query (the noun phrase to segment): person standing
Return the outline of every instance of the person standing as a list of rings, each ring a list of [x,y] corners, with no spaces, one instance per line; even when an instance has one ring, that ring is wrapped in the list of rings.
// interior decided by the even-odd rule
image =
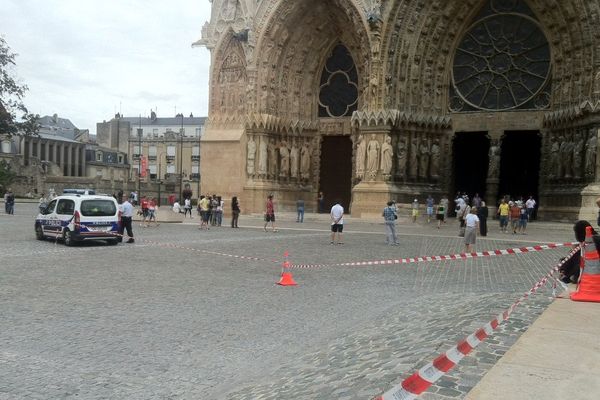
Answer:
[[[157,208],[156,200],[155,198],[151,198],[148,202],[148,217],[147,226],[149,226],[150,222],[154,221],[155,226],[158,226],[158,223],[156,217],[157,212],[156,208]]]
[[[324,201],[324,195],[322,191],[320,191],[318,195],[318,211],[319,213],[323,213],[325,204]]]
[[[529,196],[529,198],[525,203],[526,208],[529,221],[530,221],[533,219],[533,215],[535,210],[536,202],[533,198],[533,196]]]
[[[273,195],[271,193],[267,198],[265,214],[265,218],[264,231],[267,232],[267,226],[270,221],[272,229],[273,232],[277,232],[276,228],[275,227],[275,215],[273,199]]]
[[[340,205],[340,201],[336,199],[334,206],[333,205],[330,212],[331,222],[331,239],[330,244],[335,244],[335,237],[337,232],[337,244],[343,244],[343,239],[342,237],[344,221],[343,220],[344,212],[344,208]]]
[[[418,215],[419,215],[419,204],[417,199],[415,198],[411,206],[412,210],[412,217],[413,223],[416,223]]]
[[[198,206],[200,213],[200,217],[201,221],[199,229],[201,230],[205,228],[209,230],[208,222],[209,220],[209,201],[207,197],[201,194],[200,199]]]
[[[511,228],[513,232],[514,235],[515,233],[516,235],[519,222],[521,212],[521,208],[514,202],[510,201],[512,202],[509,202],[509,212],[511,224]]]
[[[122,234],[126,231],[129,238],[126,243],[134,243],[134,237],[132,225],[133,214],[134,210],[132,205],[127,199],[122,202],[120,206],[121,216],[121,222],[119,226],[119,234],[122,242],[124,235]]]
[[[46,208],[48,203],[48,199],[46,198],[45,193],[42,193],[38,204],[39,212],[42,213]]]
[[[297,218],[296,222],[299,223],[303,223],[305,203],[303,199],[299,199],[296,201],[297,213]]]
[[[476,242],[476,238],[479,227],[479,219],[477,215],[477,207],[472,207],[469,212],[465,217],[465,250],[468,254],[473,251],[473,246]]]
[[[446,208],[447,204],[443,204],[441,200],[440,203],[437,208],[436,213],[436,218],[438,222],[437,227],[437,229],[440,229],[443,222],[445,223]]]
[[[194,218],[192,216],[192,212],[191,199],[189,198],[185,198],[184,201],[184,219],[187,215],[189,211],[190,219]]]
[[[443,195],[441,200],[440,201],[440,205],[444,207],[444,214],[443,223],[446,223],[446,219],[448,215],[448,210],[449,200],[447,196],[445,195]]]
[[[221,196],[217,196],[216,199],[217,204],[216,209],[216,225],[220,227],[222,224],[223,215],[224,211],[224,201],[223,201]]]
[[[499,219],[501,232],[506,233],[508,224],[509,209],[509,205],[506,203],[505,199],[502,199],[497,212],[499,216]]]
[[[386,243],[389,245],[399,245],[396,234],[396,222],[397,218],[396,209],[393,201],[388,201],[386,206],[383,210],[383,214],[384,222],[386,230]]]
[[[479,227],[480,235],[484,237],[487,236],[487,221],[489,210],[487,206],[486,205],[485,201],[481,201],[481,205],[477,210],[477,215],[480,221],[479,222]]]
[[[520,208],[520,213],[518,226],[518,230],[520,234],[525,235],[526,233],[526,229],[529,217],[529,214],[527,209],[525,205],[524,206]]]
[[[143,197],[141,200],[142,218],[142,220],[140,224],[140,227],[146,225],[148,216],[148,201],[147,197]]]
[[[237,196],[233,196],[235,197],[232,197],[232,204],[231,202],[232,214],[231,227],[234,228],[239,228],[238,225],[238,220],[240,212],[240,208]]]
[[[13,215],[14,215],[14,211],[15,197],[11,189],[9,188],[5,195],[4,200],[5,198],[5,208],[6,214]]]
[[[427,218],[427,222],[430,223],[432,218],[433,218],[434,208],[434,200],[432,196],[430,195],[429,194],[426,200],[426,208]]]

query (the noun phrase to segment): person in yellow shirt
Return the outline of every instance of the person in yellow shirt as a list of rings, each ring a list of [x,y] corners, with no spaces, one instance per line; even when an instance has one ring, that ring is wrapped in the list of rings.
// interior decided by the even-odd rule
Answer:
[[[498,208],[498,213],[500,221],[500,227],[502,232],[506,234],[508,224],[509,208],[509,206],[503,198]]]

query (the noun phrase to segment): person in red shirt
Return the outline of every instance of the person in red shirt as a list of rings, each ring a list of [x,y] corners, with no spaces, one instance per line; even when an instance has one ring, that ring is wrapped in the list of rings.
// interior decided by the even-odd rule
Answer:
[[[267,230],[267,226],[271,221],[272,231],[276,233],[275,224],[275,216],[273,200],[273,196],[271,193],[267,198],[265,216],[265,222],[264,229],[265,233]]]
[[[521,208],[515,203],[511,201],[510,203],[509,201],[509,214],[511,223],[511,227],[513,231],[513,234],[516,234],[520,217],[521,212]]]
[[[142,217],[142,221],[140,225],[141,226],[145,226],[149,214],[148,211],[148,201],[147,197],[143,197],[141,201]]]

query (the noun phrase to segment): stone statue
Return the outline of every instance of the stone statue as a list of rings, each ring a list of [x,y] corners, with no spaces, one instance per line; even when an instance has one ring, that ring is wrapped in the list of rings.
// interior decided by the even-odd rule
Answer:
[[[259,155],[258,174],[263,177],[267,175],[268,155],[267,142],[267,138],[263,136],[260,140],[259,151]]]
[[[430,174],[431,178],[437,179],[439,177],[440,155],[440,148],[439,139],[435,139],[431,147],[430,152]]]
[[[559,173],[558,178],[571,178],[572,155],[573,156],[571,144],[565,136],[560,142],[560,146],[559,149],[560,155],[559,159],[560,163]]]
[[[428,139],[424,138],[420,141],[419,150],[419,163],[418,174],[419,178],[427,178],[428,174],[429,160],[429,154],[430,152]]]
[[[561,177],[561,167],[559,158],[560,156],[559,152],[560,144],[560,137],[551,138],[552,144],[551,143],[550,153],[549,172],[548,174],[550,178]]]
[[[381,147],[381,169],[384,176],[389,178],[389,176],[391,173],[392,165],[393,149],[391,143],[391,138],[388,134],[385,139],[385,140]]]
[[[590,136],[587,141],[585,159],[585,172],[587,176],[595,177],[597,144],[598,144],[597,133],[595,129],[590,132]]]
[[[379,165],[379,153],[380,147],[379,143],[376,139],[376,135],[372,133],[371,138],[368,144],[367,149],[367,163],[366,172],[370,180],[374,180],[376,176]]]
[[[272,139],[269,142],[268,146],[269,160],[268,166],[269,176],[271,178],[275,178],[277,175],[277,162],[278,160],[277,153],[275,145],[275,141],[276,140]]]
[[[302,146],[301,151],[301,178],[304,179],[310,179],[310,172],[311,154],[311,150],[309,145],[306,141]]]
[[[298,168],[299,154],[299,150],[296,144],[296,141],[292,141],[292,146],[290,152],[290,175],[293,179],[298,177]]]
[[[409,162],[408,173],[409,177],[414,179],[417,175],[417,163],[418,145],[418,141],[416,136],[411,137],[410,145]]]
[[[405,137],[400,137],[397,146],[397,173],[401,178],[405,177],[406,173],[407,155],[407,146]]]
[[[255,164],[256,152],[257,148],[256,147],[256,143],[254,140],[253,136],[250,136],[247,145],[247,172],[248,176],[252,176],[254,174],[255,170]]]
[[[363,135],[359,135],[357,139],[356,158],[355,162],[356,168],[356,177],[363,180],[365,169],[365,162],[366,144]]]
[[[572,164],[573,178],[577,179],[581,178],[582,174],[583,161],[584,136],[580,136],[577,140],[574,136],[573,149]]]
[[[285,178],[289,177],[290,163],[290,155],[288,147],[287,149],[287,144],[284,140],[279,148],[280,162],[280,167],[279,176]]]
[[[499,174],[500,158],[500,149],[496,141],[492,141],[490,146],[488,155],[489,155],[488,177],[493,178],[498,178]]]

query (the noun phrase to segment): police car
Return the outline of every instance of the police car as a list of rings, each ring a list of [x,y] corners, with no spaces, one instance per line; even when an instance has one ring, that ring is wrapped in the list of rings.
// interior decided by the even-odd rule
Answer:
[[[53,199],[47,206],[36,218],[34,227],[37,240],[48,238],[63,240],[67,246],[71,246],[80,241],[101,239],[106,240],[111,244],[118,244],[121,240],[119,233],[120,213],[117,201],[113,197],[106,195],[64,194]]]

